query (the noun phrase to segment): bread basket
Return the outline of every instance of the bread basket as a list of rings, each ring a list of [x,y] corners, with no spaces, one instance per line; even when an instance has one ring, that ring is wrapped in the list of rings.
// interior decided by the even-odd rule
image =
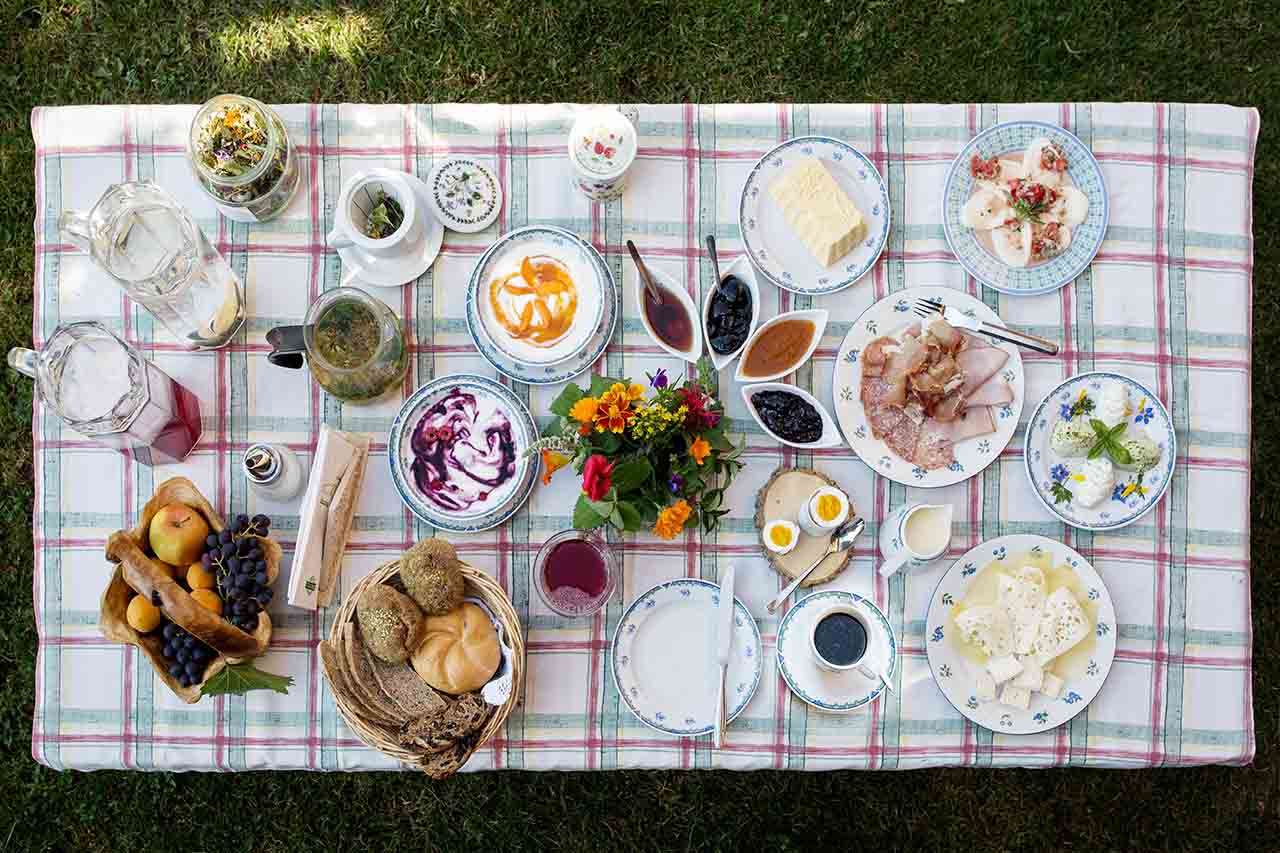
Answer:
[[[495,707],[482,728],[451,752],[446,762],[388,738],[383,728],[371,724],[335,690],[331,690],[335,704],[347,725],[365,744],[399,761],[417,768],[438,779],[447,778],[467,761],[476,750],[501,730],[512,711],[521,700],[525,670],[525,643],[518,615],[502,587],[487,574],[465,563],[461,563],[460,568],[465,580],[465,595],[481,599],[504,629],[505,639],[511,650],[512,680],[511,691],[503,704]],[[400,565],[398,559],[383,564],[358,581],[345,597],[330,629],[329,642],[337,644],[342,627],[356,618],[356,605],[365,589],[372,584],[385,583],[398,577]]]
[[[250,636],[254,641],[252,650],[233,656],[220,652],[205,669],[202,681],[184,688],[168,671],[168,665],[163,656],[164,640],[159,630],[142,635],[127,623],[127,610],[130,599],[143,590],[136,590],[126,581],[124,567],[120,561],[111,557],[112,545],[120,536],[130,540],[144,552],[150,553],[148,531],[152,518],[165,505],[176,502],[185,504],[202,515],[213,532],[220,532],[225,526],[221,517],[190,480],[179,476],[161,483],[139,514],[137,526],[129,530],[118,531],[108,542],[108,559],[115,563],[111,578],[101,600],[100,613],[100,628],[106,639],[135,646],[151,661],[157,675],[175,694],[188,703],[199,702],[203,685],[227,665],[255,657],[266,651],[272,632],[271,620],[265,609],[260,612],[257,628]],[[180,586],[170,588],[169,593],[179,605],[173,608],[163,608],[168,619],[190,631],[189,617],[193,616],[207,618],[210,612],[205,610]],[[268,581],[273,584],[279,573],[282,549],[272,538],[254,537],[259,540],[267,566]]]

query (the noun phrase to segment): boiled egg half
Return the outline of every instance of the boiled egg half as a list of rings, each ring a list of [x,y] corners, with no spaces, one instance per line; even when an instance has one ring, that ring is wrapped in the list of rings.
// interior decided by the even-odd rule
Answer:
[[[773,553],[784,555],[791,552],[796,547],[800,534],[799,526],[791,521],[779,519],[767,523],[764,528],[763,537],[766,548]]]

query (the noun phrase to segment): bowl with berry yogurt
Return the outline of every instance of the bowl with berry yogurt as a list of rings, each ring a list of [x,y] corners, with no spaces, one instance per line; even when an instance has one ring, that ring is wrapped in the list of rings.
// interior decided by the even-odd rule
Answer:
[[[444,531],[463,533],[482,531],[502,524],[518,511],[530,495],[536,471],[534,460],[524,454],[537,438],[537,429],[529,410],[510,389],[484,376],[462,374],[439,378],[424,385],[405,401],[392,424],[387,447],[393,482],[404,504],[421,520]]]

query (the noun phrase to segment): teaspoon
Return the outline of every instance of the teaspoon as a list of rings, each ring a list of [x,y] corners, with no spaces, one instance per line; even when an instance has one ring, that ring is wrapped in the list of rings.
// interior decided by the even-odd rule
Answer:
[[[855,517],[833,531],[827,550],[806,570],[799,575],[767,605],[767,611],[771,616],[782,604],[829,556],[848,550],[865,528],[865,521]]]

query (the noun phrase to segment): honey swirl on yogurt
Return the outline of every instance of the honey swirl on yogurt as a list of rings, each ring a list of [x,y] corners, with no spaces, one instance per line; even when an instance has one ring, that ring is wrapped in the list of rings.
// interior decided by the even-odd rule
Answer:
[[[495,279],[489,284],[489,301],[495,319],[512,339],[522,341],[536,347],[548,348],[561,341],[571,328],[578,306],[577,288],[567,268],[557,260],[548,256],[531,256],[523,259],[518,270]]]

